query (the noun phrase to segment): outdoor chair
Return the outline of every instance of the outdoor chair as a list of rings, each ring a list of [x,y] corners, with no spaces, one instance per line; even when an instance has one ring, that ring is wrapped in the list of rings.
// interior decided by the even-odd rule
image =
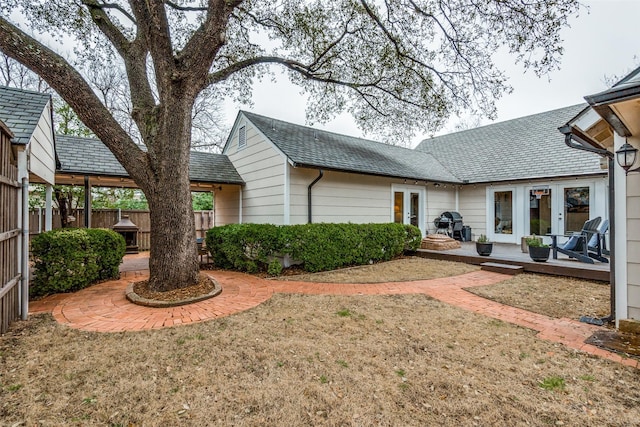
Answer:
[[[557,235],[551,235],[552,243],[553,259],[557,259],[557,253],[560,252],[581,262],[594,264],[593,258],[589,256],[588,243],[594,234],[598,234],[598,226],[602,220],[600,216],[585,222],[581,231],[572,234],[567,242],[559,245],[557,242]]]
[[[198,255],[200,259],[200,264],[203,264],[203,258],[206,257],[206,261],[204,262],[208,263],[210,259],[208,250],[204,245],[204,238],[197,238],[196,240],[198,252]]]
[[[605,235],[608,230],[609,226],[609,220],[603,220],[597,228],[597,232],[592,235],[588,242],[588,255],[592,258],[605,263],[607,263],[610,261],[603,255],[610,255],[610,253],[607,249],[606,244]]]

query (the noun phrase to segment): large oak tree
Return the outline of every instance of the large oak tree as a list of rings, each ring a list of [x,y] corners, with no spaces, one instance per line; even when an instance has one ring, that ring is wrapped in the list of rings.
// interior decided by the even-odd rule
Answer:
[[[509,89],[504,73],[495,67],[492,56],[496,52],[510,53],[527,68],[542,74],[556,67],[562,52],[559,30],[567,24],[567,18],[579,10],[577,0],[266,0],[5,0],[0,4],[0,50],[40,75],[76,112],[82,121],[104,142],[147,196],[151,213],[150,283],[157,291],[194,284],[198,273],[188,169],[192,126],[192,109],[199,93],[206,90],[211,97],[249,99],[252,80],[280,66],[309,96],[307,114],[310,120],[326,120],[341,110],[350,112],[362,128],[383,138],[404,139],[417,130],[428,132],[438,129],[451,114],[473,109],[491,117],[495,112],[494,100]],[[131,117],[147,150],[143,151],[105,105],[85,76],[87,63],[104,67],[121,66],[127,71]],[[45,37],[58,37],[65,47],[73,43],[73,61],[45,46]]]

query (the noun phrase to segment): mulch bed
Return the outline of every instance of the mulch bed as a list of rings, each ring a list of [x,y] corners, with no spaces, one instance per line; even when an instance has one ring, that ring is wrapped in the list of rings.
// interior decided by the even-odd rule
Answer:
[[[162,292],[150,290],[148,281],[140,281],[135,283],[133,289],[136,294],[146,299],[160,301],[179,301],[194,298],[208,294],[214,290],[215,285],[205,274],[200,274],[198,283],[195,285],[183,288]]]

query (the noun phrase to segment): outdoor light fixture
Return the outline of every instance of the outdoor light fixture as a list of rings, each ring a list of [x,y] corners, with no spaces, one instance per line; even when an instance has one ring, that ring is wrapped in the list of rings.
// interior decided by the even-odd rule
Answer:
[[[634,147],[629,143],[625,142],[620,149],[616,151],[616,159],[618,164],[625,170],[625,174],[639,170],[640,168],[637,168],[633,170],[630,170],[636,160],[638,149]]]

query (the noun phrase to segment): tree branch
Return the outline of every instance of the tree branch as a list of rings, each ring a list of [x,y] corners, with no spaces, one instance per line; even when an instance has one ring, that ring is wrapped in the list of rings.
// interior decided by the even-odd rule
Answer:
[[[79,73],[63,58],[0,16],[0,48],[4,53],[23,64],[44,78],[47,82],[77,113],[82,122],[93,130],[97,137],[101,139],[136,182],[152,181],[143,175],[151,168],[139,166],[148,162],[145,154],[122,128]]]
[[[207,11],[207,7],[187,6],[183,6],[169,0],[164,0],[164,3],[168,6],[176,10],[183,11]]]
[[[82,0],[83,4],[89,6],[89,3],[95,3],[90,6],[95,7],[102,9],[115,9],[121,13],[134,24],[136,24],[136,20],[126,9],[122,8],[119,4],[111,3],[103,3],[105,2],[98,3],[94,1],[88,1]]]

